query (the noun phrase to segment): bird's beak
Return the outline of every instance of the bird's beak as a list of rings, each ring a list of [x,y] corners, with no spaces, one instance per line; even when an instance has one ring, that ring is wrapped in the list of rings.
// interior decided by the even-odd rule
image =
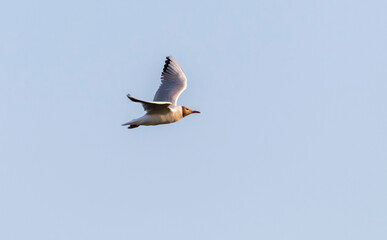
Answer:
[[[192,111],[192,113],[200,113],[200,111]]]

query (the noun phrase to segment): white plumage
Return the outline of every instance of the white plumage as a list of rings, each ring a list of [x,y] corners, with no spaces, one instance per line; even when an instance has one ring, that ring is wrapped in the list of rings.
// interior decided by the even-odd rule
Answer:
[[[142,104],[146,114],[141,117],[124,124],[122,126],[131,125],[127,128],[135,128],[141,125],[155,125],[173,123],[192,113],[201,113],[198,111],[194,111],[186,106],[177,106],[177,101],[180,95],[187,87],[187,79],[182,69],[175,59],[170,56],[166,58],[166,59],[161,78],[161,84],[154,97],[153,101],[144,101],[131,96],[128,93],[127,97],[134,102],[138,102]]]

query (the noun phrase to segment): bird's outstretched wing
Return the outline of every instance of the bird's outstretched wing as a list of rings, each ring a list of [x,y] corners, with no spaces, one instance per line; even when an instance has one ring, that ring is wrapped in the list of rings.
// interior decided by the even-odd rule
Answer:
[[[145,111],[146,111],[149,113],[160,113],[172,110],[168,107],[171,105],[171,102],[159,101],[144,101],[131,96],[128,94],[127,96],[130,100],[134,102],[138,102],[142,104]]]
[[[164,101],[171,102],[173,106],[176,106],[178,98],[182,92],[186,89],[187,85],[187,79],[182,69],[179,65],[176,60],[174,60],[170,55],[166,59],[165,63],[161,77],[161,84],[154,97],[154,101]]]

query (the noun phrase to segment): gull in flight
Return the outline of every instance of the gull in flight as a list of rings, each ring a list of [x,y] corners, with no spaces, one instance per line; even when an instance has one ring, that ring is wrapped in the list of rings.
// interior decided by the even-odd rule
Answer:
[[[177,103],[178,98],[182,92],[187,88],[187,79],[180,65],[170,55],[166,59],[162,74],[161,75],[161,84],[154,97],[153,101],[144,101],[136,98],[128,94],[127,97],[132,101],[141,103],[146,112],[147,113],[143,116],[121,125],[125,126],[129,125],[128,129],[138,128],[141,124],[147,126],[152,125],[167,124],[179,121],[181,119],[193,113],[200,113],[199,111],[195,111],[190,108],[183,106],[178,106]]]

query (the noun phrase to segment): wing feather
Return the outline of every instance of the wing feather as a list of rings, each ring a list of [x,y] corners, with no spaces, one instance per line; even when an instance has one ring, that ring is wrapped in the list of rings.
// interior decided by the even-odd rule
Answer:
[[[165,63],[161,77],[161,84],[154,97],[154,101],[164,101],[171,102],[173,106],[177,106],[177,101],[181,93],[186,89],[187,85],[187,79],[182,69],[178,63],[170,55],[166,59]]]
[[[131,97],[129,93],[127,96],[131,101],[141,103],[145,111],[146,111],[149,113],[159,113],[166,112],[172,110],[168,107],[172,104],[171,102],[161,101],[146,101],[138,99],[132,96]]]

